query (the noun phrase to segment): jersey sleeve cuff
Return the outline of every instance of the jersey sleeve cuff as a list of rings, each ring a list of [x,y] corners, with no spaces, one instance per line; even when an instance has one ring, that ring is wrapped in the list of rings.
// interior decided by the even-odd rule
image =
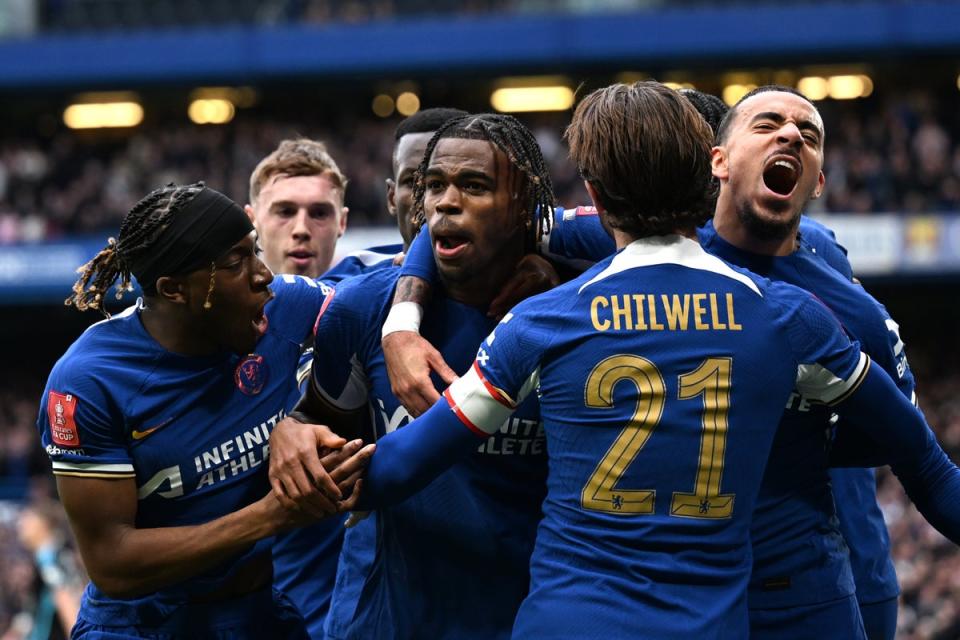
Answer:
[[[128,463],[70,462],[54,460],[52,464],[53,475],[118,479],[125,478],[135,478],[136,475],[132,464]]]

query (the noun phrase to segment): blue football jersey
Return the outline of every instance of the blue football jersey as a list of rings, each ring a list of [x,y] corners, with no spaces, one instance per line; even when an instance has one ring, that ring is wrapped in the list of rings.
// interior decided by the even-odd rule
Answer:
[[[331,517],[277,536],[273,545],[274,586],[290,598],[302,614],[312,638],[322,638],[324,625],[334,585],[337,565],[344,534],[343,517]],[[368,271],[392,267],[393,257],[403,249],[401,244],[373,248],[350,253],[320,277],[319,282],[329,290],[344,279]],[[309,347],[302,351],[296,377],[285,410],[290,411],[299,400],[310,374],[314,351]]]
[[[326,631],[331,638],[507,638],[529,582],[528,564],[545,488],[545,445],[536,397],[532,397],[495,435],[479,444],[473,456],[442,474],[421,493],[396,506],[378,511],[346,533]],[[318,321],[315,348],[314,383],[329,403],[344,410],[369,409],[378,437],[403,427],[411,418],[392,394],[380,344],[380,327],[388,312],[399,270],[380,270],[342,282]],[[427,308],[421,331],[455,370],[465,371],[474,359],[476,348],[495,324],[482,310],[455,302],[438,290]]]
[[[777,608],[831,601],[854,592],[854,577],[859,602],[870,603],[895,597],[899,592],[889,547],[889,537],[876,498],[876,483],[873,469],[827,469],[830,409],[794,393],[787,405],[774,446],[755,514],[754,532],[754,575],[751,582],[750,604],[758,608]],[[797,250],[787,256],[762,256],[739,250],[719,237],[709,222],[698,234],[706,250],[730,262],[772,279],[792,283],[814,294],[834,312],[850,335],[859,340],[863,350],[888,373],[908,399],[913,397],[914,383],[897,327],[884,308],[864,290],[822,260],[822,250],[815,253],[802,233]],[[857,570],[852,576],[850,561]]]
[[[263,497],[269,490],[266,463],[271,429],[283,418],[301,349],[324,299],[324,289],[312,280],[292,276],[276,278],[271,287],[276,296],[265,308],[269,326],[252,353],[244,356],[226,353],[191,358],[164,350],[148,333],[141,322],[139,304],[88,328],[52,369],[41,403],[38,426],[55,475],[135,479],[138,487],[137,528],[149,528],[199,524],[237,510]],[[144,607],[154,611],[178,605],[213,590],[258,555],[269,553],[269,541],[264,541],[211,570],[143,598],[128,600],[112,599],[91,584],[81,606],[80,618],[95,623],[150,624],[137,618]]]
[[[579,206],[574,208],[555,207],[552,229],[541,238],[540,249],[542,255],[584,270],[615,252],[615,243],[609,233],[603,228],[596,208],[591,206]],[[852,279],[852,270],[845,248],[837,242],[833,231],[818,221],[804,215],[800,218],[799,233],[810,249],[848,279]]]
[[[447,390],[448,401],[467,426],[484,425],[535,389],[540,401],[549,458],[548,491],[531,564],[531,589],[517,616],[514,638],[746,638],[749,633],[746,592],[751,568],[750,523],[760,483],[784,404],[794,387],[824,403],[839,402],[860,383],[870,363],[822,304],[794,286],[766,281],[704,252],[696,241],[676,236],[638,240],[567,284],[521,303],[500,323],[481,346],[472,370]]]
[[[798,232],[801,243],[806,244],[812,252],[822,259],[847,280],[853,280],[852,266],[849,261],[846,248],[837,242],[834,231],[813,218],[803,215],[800,220]]]
[[[802,413],[806,419],[825,425],[820,438],[801,427],[788,428],[776,439],[772,468],[782,469],[779,477],[772,473],[760,501],[761,519],[769,533],[759,536],[760,548],[754,551],[759,569],[752,584],[751,607],[786,607],[828,601],[856,591],[860,603],[873,603],[894,597],[900,592],[890,554],[889,537],[876,500],[875,472],[871,469],[835,469],[825,472],[828,410],[794,398],[791,419]],[[852,268],[830,228],[804,215],[799,223],[799,250],[789,257],[756,256],[739,250],[718,238],[710,221],[699,232],[701,242],[710,253],[769,278],[794,284],[816,294],[836,313],[851,334],[862,341],[863,349],[882,366],[905,394],[912,394],[914,383],[895,324],[883,307],[861,288],[852,284]],[[612,240],[602,227],[594,208],[581,207],[565,211],[558,208],[548,242],[549,253],[571,260],[598,260],[613,248]],[[779,498],[791,495],[799,499],[796,504],[776,507]],[[779,511],[797,508],[793,518],[781,519]],[[795,428],[801,428],[803,446],[797,446]],[[774,507],[774,513],[766,515],[765,505]],[[806,525],[796,526],[796,520],[806,520]],[[826,492],[832,482],[833,497]]]

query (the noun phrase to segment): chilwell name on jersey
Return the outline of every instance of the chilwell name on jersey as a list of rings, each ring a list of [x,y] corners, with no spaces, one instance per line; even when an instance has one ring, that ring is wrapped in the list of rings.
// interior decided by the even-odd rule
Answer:
[[[201,475],[196,488],[198,490],[248,471],[257,467],[268,459],[270,431],[286,416],[282,409],[267,420],[216,446],[194,457],[193,461],[197,473]]]
[[[633,294],[599,295],[591,300],[590,309],[592,325],[596,331],[620,330],[659,331],[691,331],[741,331],[744,327],[736,321],[733,293],[727,293],[720,297],[717,293],[651,294],[635,293]]]

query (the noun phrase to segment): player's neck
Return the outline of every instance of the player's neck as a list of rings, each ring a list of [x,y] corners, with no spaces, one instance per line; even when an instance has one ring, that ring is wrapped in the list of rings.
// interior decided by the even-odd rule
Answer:
[[[792,232],[781,238],[758,238],[740,221],[733,207],[721,207],[718,202],[717,210],[713,219],[713,225],[716,232],[722,239],[737,248],[754,254],[770,256],[785,256],[790,255],[797,249],[797,229],[793,228]]]
[[[637,236],[615,228],[611,230],[618,250],[623,248],[642,237]],[[697,240],[696,230],[692,228],[686,229],[677,229],[672,231],[670,235],[679,235],[690,239]]]
[[[480,308],[486,308],[503,287],[506,282],[506,278],[483,276],[475,276],[454,282],[442,276],[440,277],[448,298],[467,305]]]
[[[168,305],[145,302],[140,315],[141,321],[148,334],[162,347],[168,351],[181,355],[190,356],[203,356],[215,353],[216,348],[192,322],[177,309],[171,309]]]

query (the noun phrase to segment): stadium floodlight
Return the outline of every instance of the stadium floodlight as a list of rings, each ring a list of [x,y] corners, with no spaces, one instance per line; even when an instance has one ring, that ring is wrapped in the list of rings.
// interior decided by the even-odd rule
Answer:
[[[88,94],[76,97],[75,102],[66,107],[63,114],[64,125],[72,129],[114,128],[133,127],[138,125],[143,121],[144,112],[143,108],[136,99],[135,95],[128,93],[117,93],[115,94]]]
[[[738,102],[742,97],[758,86],[751,83],[746,84],[734,83],[724,87],[722,94],[722,99],[728,106],[732,106]]]
[[[800,79],[797,83],[797,89],[809,99],[813,101],[817,101],[825,99],[829,94],[829,83],[826,78],[818,76],[808,76]]]
[[[573,105],[575,96],[573,90],[566,86],[531,86],[529,87],[503,87],[495,90],[491,95],[490,100],[491,104],[497,111],[506,113],[527,112],[562,111],[570,109]]]
[[[396,103],[396,109],[399,114],[405,116],[410,116],[420,110],[420,99],[414,92],[406,91],[397,96]]]
[[[870,77],[865,75],[839,75],[831,76],[827,79],[828,85],[828,94],[833,99],[840,100],[861,98],[869,96],[873,90],[873,83]]]
[[[231,101],[221,98],[208,98],[204,99],[196,99],[191,102],[188,108],[188,115],[191,121],[197,124],[224,124],[229,122],[234,118],[235,112],[235,106]]]
[[[371,107],[374,114],[381,118],[387,118],[393,114],[395,107],[395,103],[393,98],[386,94],[380,94],[375,96],[372,102]]]

